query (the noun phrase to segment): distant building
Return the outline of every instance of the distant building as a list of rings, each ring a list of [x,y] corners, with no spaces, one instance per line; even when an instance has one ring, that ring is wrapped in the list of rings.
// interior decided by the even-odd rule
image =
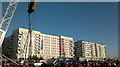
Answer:
[[[4,54],[9,57],[14,59],[14,58],[19,59],[23,58],[22,59],[30,58],[28,57],[35,55],[38,57],[42,57],[41,56],[44,58],[60,57],[74,57],[73,42],[73,38],[69,37],[61,36],[56,36],[52,35],[44,34],[38,31],[33,31],[32,29],[31,44],[30,46],[30,39],[28,35],[28,29],[19,28],[19,29],[14,30],[12,33],[12,35],[6,38],[5,39],[4,41],[2,51],[3,49],[3,54]]]
[[[77,42],[75,42],[75,48],[74,46],[75,53],[74,51],[75,57],[78,57],[82,59],[95,60],[100,60],[101,58],[101,60],[105,58],[106,58],[106,45],[100,44],[98,44],[94,43],[81,40]]]

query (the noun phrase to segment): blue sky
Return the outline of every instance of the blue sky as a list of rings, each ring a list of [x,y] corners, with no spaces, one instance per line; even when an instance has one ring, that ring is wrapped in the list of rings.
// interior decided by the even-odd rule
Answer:
[[[32,29],[35,30],[39,31],[43,33],[54,35],[60,35],[72,37],[74,38],[74,41],[83,40],[90,41],[88,42],[102,43],[107,45],[107,54],[108,56],[113,58],[118,56],[118,6],[116,2],[108,2],[110,3],[104,2],[39,2],[39,4],[37,10],[31,15]],[[8,36],[13,32],[11,31],[20,27],[24,28],[28,28],[28,18],[27,9],[28,3],[24,3],[26,2],[22,3],[19,3],[13,18],[10,26],[8,30],[7,35]],[[3,13],[4,13],[7,3],[3,3]]]

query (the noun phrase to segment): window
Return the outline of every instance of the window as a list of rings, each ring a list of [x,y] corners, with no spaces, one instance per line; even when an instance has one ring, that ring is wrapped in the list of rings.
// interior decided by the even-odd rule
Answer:
[[[21,36],[18,37],[21,38]]]
[[[18,44],[21,44],[19,41]]]

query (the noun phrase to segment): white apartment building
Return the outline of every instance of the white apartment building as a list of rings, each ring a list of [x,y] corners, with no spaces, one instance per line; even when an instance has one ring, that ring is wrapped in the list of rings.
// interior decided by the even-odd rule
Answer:
[[[12,33],[12,35],[6,38],[5,39],[3,45],[3,54],[4,54],[10,57],[11,58],[15,58],[19,59],[21,58],[25,59],[30,57],[31,56],[36,55],[38,57],[49,58],[55,57],[59,57],[63,55],[62,53],[62,49],[64,48],[64,53],[65,55],[63,56],[68,57],[72,57],[74,56],[73,51],[74,51],[73,48],[73,38],[69,37],[61,36],[56,36],[52,35],[44,34],[38,31],[33,31],[33,30],[31,31],[32,37],[31,35],[31,40],[30,42],[30,37],[28,35],[28,29],[19,28],[15,30]],[[60,47],[62,46],[60,45],[64,44],[64,47]]]
[[[60,36],[60,45],[61,43],[60,50],[60,56],[63,57],[69,57],[70,58],[74,56],[74,50],[73,47],[74,47],[73,43],[74,45],[73,38],[66,37],[64,36]]]
[[[96,52],[96,57],[99,58],[106,58],[106,45],[99,44],[95,44]]]
[[[74,51],[75,57],[78,57],[84,59],[92,60],[96,60],[99,59],[97,60],[106,58],[106,45],[100,44],[96,44],[94,43],[81,40],[82,41],[75,42],[75,48],[74,46],[75,52]]]

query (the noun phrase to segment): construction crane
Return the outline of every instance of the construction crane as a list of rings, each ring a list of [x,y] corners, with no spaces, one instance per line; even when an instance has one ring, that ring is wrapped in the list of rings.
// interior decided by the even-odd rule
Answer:
[[[3,41],[5,37],[5,35],[7,31],[11,21],[13,17],[15,11],[17,7],[19,0],[13,0],[15,1],[11,0],[10,0],[9,4],[5,12],[3,17],[2,18],[0,22],[0,48],[2,45]]]
[[[13,17],[18,4],[19,0],[10,0],[9,4],[4,14],[4,15],[0,21],[0,48],[3,48],[1,47],[4,39],[7,31],[9,27],[11,21]],[[27,12],[29,13],[29,18],[30,16],[30,14],[35,11],[35,10],[37,6],[37,0],[31,0],[31,3],[30,1],[29,7]],[[31,24],[29,21],[29,30],[31,30]],[[1,56],[3,56],[2,53]],[[30,34],[31,34],[31,33],[30,32]],[[5,56],[4,55],[4,57],[5,57]]]
[[[18,64],[4,55],[2,53],[2,47],[1,47],[4,39],[5,37],[5,35],[7,31],[11,21],[13,17],[15,11],[17,7],[19,0],[13,0],[15,1],[11,0],[10,0],[9,4],[4,14],[4,15],[0,21],[0,53],[1,51],[0,56],[0,60],[1,62],[3,58],[4,58],[11,61],[16,64]]]

